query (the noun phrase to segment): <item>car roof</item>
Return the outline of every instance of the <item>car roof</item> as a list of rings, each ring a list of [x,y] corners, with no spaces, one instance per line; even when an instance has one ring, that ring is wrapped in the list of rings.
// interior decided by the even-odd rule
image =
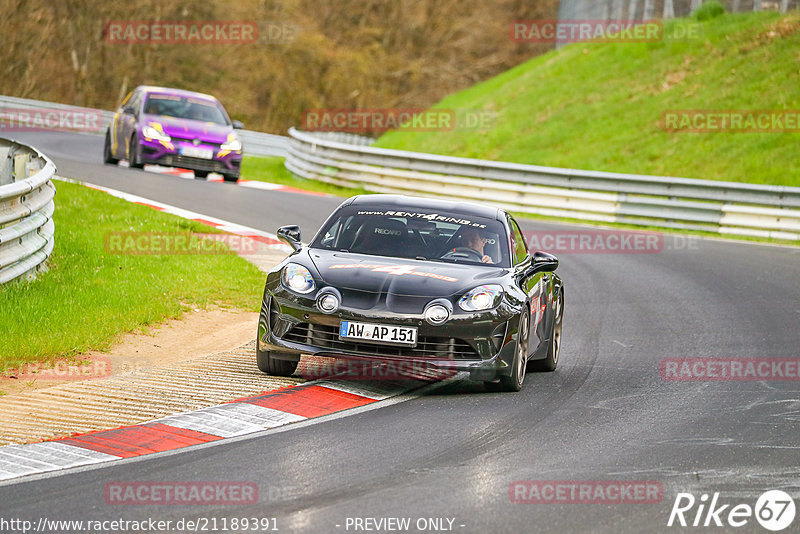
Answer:
[[[426,198],[402,195],[378,194],[360,195],[351,198],[345,205],[362,206],[367,206],[375,208],[388,208],[405,211],[414,210],[439,210],[451,214],[478,216],[502,221],[505,211],[499,208],[469,202],[453,201],[440,199]]]
[[[140,86],[135,89],[148,93],[161,93],[175,96],[199,98],[207,99],[217,101],[216,97],[208,94],[180,89],[155,86]]]

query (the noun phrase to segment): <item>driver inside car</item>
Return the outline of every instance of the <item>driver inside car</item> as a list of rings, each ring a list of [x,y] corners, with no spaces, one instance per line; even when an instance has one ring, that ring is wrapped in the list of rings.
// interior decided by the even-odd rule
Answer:
[[[461,232],[462,241],[466,247],[476,252],[481,258],[481,263],[494,263],[491,257],[484,252],[484,248],[488,240],[488,238],[481,233],[478,229],[472,228],[464,228]]]

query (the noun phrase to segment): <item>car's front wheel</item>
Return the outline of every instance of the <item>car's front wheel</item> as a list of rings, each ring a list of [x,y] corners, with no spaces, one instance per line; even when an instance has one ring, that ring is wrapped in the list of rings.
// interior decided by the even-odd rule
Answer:
[[[264,351],[257,349],[257,365],[260,371],[271,375],[289,377],[294,373],[299,363],[299,358],[295,361],[275,358],[277,353],[270,351]]]
[[[204,179],[208,177],[209,171],[201,171],[195,170],[194,173],[194,177],[197,179]]]
[[[299,361],[299,355],[293,356],[289,359],[278,358],[278,352],[261,349],[261,342],[262,336],[266,335],[267,330],[266,325],[266,318],[262,312],[259,321],[256,344],[257,365],[259,370],[265,373],[276,376],[291,376],[297,368]],[[288,352],[283,356],[289,356]]]
[[[293,361],[276,358],[277,353],[267,350],[262,350],[256,349],[256,362],[258,365],[258,370],[265,373],[276,376],[291,376],[297,368],[297,364],[300,363],[300,358]]]
[[[131,138],[129,146],[129,164],[131,168],[141,169],[144,167],[144,163],[140,161],[139,151],[140,149],[137,135],[135,133]]]
[[[524,381],[526,369],[530,332],[530,315],[526,309],[521,316],[517,336],[517,340],[511,374],[506,376],[501,376],[497,382],[485,382],[486,389],[490,391],[496,391],[517,392],[521,390]]]
[[[118,159],[113,157],[111,149],[110,135],[107,130],[105,137],[104,146],[104,163],[113,165],[118,163]]]
[[[232,183],[238,182],[239,178],[239,174],[232,174],[234,175],[228,174],[224,174],[223,177],[225,182],[234,182]]]

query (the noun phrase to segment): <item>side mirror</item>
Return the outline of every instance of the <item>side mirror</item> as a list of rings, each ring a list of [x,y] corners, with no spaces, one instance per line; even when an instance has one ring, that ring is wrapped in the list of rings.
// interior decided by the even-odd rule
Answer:
[[[302,247],[301,238],[301,231],[299,226],[295,225],[281,226],[277,231],[277,237],[282,241],[289,245],[293,250],[297,251]]]
[[[559,262],[556,256],[543,252],[538,251],[533,254],[533,256],[531,264],[524,273],[526,279],[540,272],[552,272],[557,269]]]
[[[244,124],[240,121],[236,120],[234,120],[233,119],[232,124],[233,129],[242,129],[244,128]]]

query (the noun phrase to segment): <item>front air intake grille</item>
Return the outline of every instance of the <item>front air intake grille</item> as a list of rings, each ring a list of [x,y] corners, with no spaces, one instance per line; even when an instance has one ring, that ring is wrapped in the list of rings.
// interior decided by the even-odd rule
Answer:
[[[448,360],[477,360],[481,357],[470,344],[461,339],[440,337],[421,336],[416,347],[409,347],[352,342],[339,339],[339,330],[336,326],[305,323],[300,323],[293,326],[282,338],[286,341],[299,343],[332,350],[371,356],[413,358],[422,358]]]
[[[178,155],[173,155],[171,161],[174,166],[186,168],[212,171],[225,170],[225,166],[220,162],[214,160]]]
[[[274,298],[269,298],[269,322],[270,330],[273,332],[280,330],[281,325],[280,314],[280,310]]]

